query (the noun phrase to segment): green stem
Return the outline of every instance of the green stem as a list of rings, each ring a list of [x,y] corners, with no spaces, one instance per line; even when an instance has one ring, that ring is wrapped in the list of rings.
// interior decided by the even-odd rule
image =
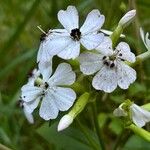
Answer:
[[[118,25],[114,31],[111,36],[110,36],[113,43],[113,47],[115,47],[117,42],[120,37],[121,33],[122,35],[123,30],[122,26]]]
[[[102,150],[105,150],[105,146],[103,141],[102,138],[101,133],[101,129],[100,129],[98,120],[97,115],[98,117],[96,105],[96,99],[94,103],[93,101],[92,107],[93,119],[96,131],[99,141],[100,145]]]
[[[90,137],[87,133],[87,131],[84,126],[83,126],[78,118],[76,118],[76,121],[78,124],[83,133],[93,148],[95,150],[99,150],[98,146],[96,144],[91,137],[91,135]]]
[[[140,128],[133,124],[131,124],[131,125],[127,127],[129,129],[133,131],[133,132],[141,137],[146,140],[150,142],[150,132],[147,131],[142,128]]]
[[[11,150],[11,149],[7,147],[2,144],[0,144],[0,150]]]

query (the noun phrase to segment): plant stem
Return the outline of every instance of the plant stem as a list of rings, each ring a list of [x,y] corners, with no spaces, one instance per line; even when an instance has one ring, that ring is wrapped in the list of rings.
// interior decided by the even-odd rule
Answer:
[[[95,150],[99,150],[98,146],[96,144],[91,137],[91,136],[88,135],[86,130],[84,126],[83,126],[78,118],[76,118],[76,121],[78,124],[83,133],[93,148]]]
[[[105,146],[103,140],[102,139],[101,132],[98,121],[97,116],[98,116],[97,112],[96,103],[96,99],[94,103],[93,101],[92,107],[93,119],[96,131],[99,141],[100,145],[102,150],[105,150]]]
[[[2,144],[0,144],[0,150],[11,150],[11,149],[7,147]]]

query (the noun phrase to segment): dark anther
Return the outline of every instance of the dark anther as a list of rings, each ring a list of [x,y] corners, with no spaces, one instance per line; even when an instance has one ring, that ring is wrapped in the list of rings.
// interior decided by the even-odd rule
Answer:
[[[45,88],[47,89],[49,86],[47,82],[45,82]]]
[[[105,61],[102,63],[106,65],[109,66],[109,62]]]
[[[104,59],[102,60],[106,59],[106,57],[105,55],[102,59]]]
[[[111,63],[110,68],[112,68],[116,65],[114,63]]]
[[[81,36],[81,33],[79,29],[78,28],[71,30],[71,33],[70,34],[73,39],[79,41]]]
[[[46,34],[44,33],[42,33],[40,37],[40,41],[43,42],[46,38]]]
[[[19,99],[16,104],[17,107],[21,107],[23,110],[24,104],[23,106],[23,101],[20,99]]]
[[[122,56],[122,53],[119,53],[119,56]]]
[[[126,61],[123,59],[121,59],[121,61]]]

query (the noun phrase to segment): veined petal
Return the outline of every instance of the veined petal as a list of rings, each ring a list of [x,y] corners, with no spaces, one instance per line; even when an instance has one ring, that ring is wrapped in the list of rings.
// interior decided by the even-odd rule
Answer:
[[[121,42],[117,45],[116,50],[119,51],[119,55],[121,52],[122,56],[118,56],[121,57],[123,59],[132,63],[134,63],[136,59],[135,56],[135,54],[131,52],[130,48],[128,44],[124,42]]]
[[[43,89],[39,87],[32,86],[29,84],[24,85],[21,89],[22,93],[22,95],[21,96],[23,101],[28,102],[30,102],[36,99],[42,94],[43,90]]]
[[[40,61],[38,65],[40,71],[42,75],[43,79],[45,82],[48,81],[48,80],[52,73],[52,57],[49,61],[45,61],[44,63],[44,61]]]
[[[34,123],[34,119],[32,113],[30,113],[27,111],[25,110],[27,109],[23,109],[24,113],[24,115],[25,115],[27,120],[28,120],[29,123],[33,124]]]
[[[52,56],[49,51],[48,48],[45,48],[45,45],[47,41],[42,41],[44,42],[41,42],[38,52],[37,57],[37,63],[41,62],[45,62],[50,61],[50,60],[52,57]]]
[[[133,122],[139,127],[143,127],[146,123],[150,121],[150,112],[147,111],[135,104],[132,104],[130,108],[131,109]]]
[[[64,59],[72,59],[70,58],[74,59],[79,56],[80,50],[80,43],[77,41],[73,41],[72,39],[72,42],[63,50],[59,53],[58,52],[58,56]]]
[[[110,93],[116,89],[117,85],[117,74],[115,68],[111,68],[113,69],[106,67],[108,66],[103,66],[101,70],[94,76],[92,83],[93,87],[98,90],[103,90],[105,92]]]
[[[37,98],[37,99],[30,102],[24,102],[23,105],[25,111],[29,113],[32,113],[33,112],[35,108],[37,108],[38,105],[40,100],[40,97]]]
[[[78,59],[80,63],[80,69],[83,73],[84,74],[89,75],[94,73],[100,70],[103,64],[102,59],[103,55],[92,53],[84,53],[80,54],[80,55]]]
[[[96,50],[104,55],[109,56],[113,54],[112,41],[110,38],[111,37],[104,37],[103,41],[96,49]]]
[[[72,89],[68,88],[57,87],[55,91],[53,90],[51,90],[51,93],[53,97],[53,99],[55,102],[57,108],[61,111],[65,111],[69,109],[73,104],[76,98],[76,94]]]
[[[73,72],[71,67],[70,64],[64,63],[60,63],[62,64],[59,64],[55,72],[51,78],[50,78],[48,82],[50,86],[51,85],[70,85],[74,83],[75,81],[75,77],[76,77],[74,72]]]
[[[55,102],[55,98],[53,96],[50,91],[46,91],[48,92],[45,94],[45,96],[42,101],[41,104],[39,113],[40,117],[44,119],[45,120],[55,119],[58,115],[59,110],[58,109]]]
[[[129,66],[122,62],[118,62],[117,69],[117,78],[119,87],[123,89],[127,89],[131,83],[133,83],[136,79],[136,71]]]
[[[88,14],[86,19],[84,23],[80,29],[81,33],[84,35],[89,33],[98,31],[102,26],[103,25],[105,20],[105,16],[100,14],[99,10],[95,9],[93,10]]]
[[[90,32],[89,34],[83,35],[80,40],[81,44],[88,50],[90,50],[94,49],[103,41],[104,35],[103,33],[93,33],[91,34]]]
[[[49,62],[49,60],[52,56],[56,55],[67,47],[72,41],[72,39],[70,37],[69,33],[64,29],[62,29],[61,32],[56,32],[56,29],[54,33],[52,30],[52,32],[47,38],[44,42],[43,40],[43,46],[41,52],[43,49],[43,54],[44,52],[43,57],[47,56],[45,57],[49,58],[48,60]],[[44,60],[47,61],[47,60],[48,59]]]
[[[69,32],[70,33],[72,29],[79,28],[79,18],[77,9],[73,6],[69,6],[68,5],[67,10],[63,11],[65,10],[60,10],[58,13],[58,19],[60,23],[64,26],[64,28],[68,30]]]

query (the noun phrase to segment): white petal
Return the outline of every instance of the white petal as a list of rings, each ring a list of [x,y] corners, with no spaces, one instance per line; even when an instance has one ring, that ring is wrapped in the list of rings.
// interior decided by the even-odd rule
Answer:
[[[41,103],[40,109],[39,113],[41,118],[43,118],[45,120],[55,119],[58,115],[59,110],[58,109],[56,105],[55,100],[51,93],[50,94],[49,90],[43,99]]]
[[[49,61],[47,61],[43,62],[45,61],[40,61],[38,65],[40,71],[42,75],[44,81],[47,81],[51,75],[52,73],[52,59]]]
[[[83,73],[84,74],[89,75],[94,73],[101,69],[101,68],[103,64],[102,59],[103,55],[92,53],[83,53],[79,56],[78,60],[79,58],[80,65],[80,69]]]
[[[91,33],[93,34],[90,33],[86,35],[83,35],[80,40],[82,44],[87,50],[91,50],[96,48],[103,40],[104,38],[104,34],[102,33]]]
[[[61,111],[65,111],[69,109],[73,104],[76,98],[76,94],[72,89],[68,88],[57,87],[56,90],[51,90],[51,93],[55,102],[57,108]]]
[[[128,44],[124,42],[121,42],[117,45],[116,50],[121,52],[118,52],[122,54],[121,58],[132,63],[134,63],[136,59],[134,53],[132,53]]]
[[[150,44],[149,33],[146,33],[145,39],[146,41],[147,49],[150,50]]]
[[[69,64],[65,63],[60,63],[62,64],[59,64],[55,72],[51,78],[50,78],[48,82],[50,86],[51,85],[70,85],[74,83],[75,81],[75,74],[72,70],[71,66]]]
[[[34,119],[32,113],[27,112],[26,109],[23,109],[25,115],[27,120],[28,120],[29,123],[33,124],[34,123]]]
[[[31,113],[33,112],[36,107],[37,109],[38,103],[39,105],[40,98],[37,98],[37,99],[30,102],[25,102],[24,101],[23,106],[26,112]]]
[[[146,123],[150,121],[150,112],[147,111],[135,104],[132,104],[130,108],[131,109],[133,122],[139,127],[143,127]]]
[[[53,57],[52,56],[50,53],[48,48],[45,48],[45,43],[46,45],[47,41],[42,41],[44,42],[41,42],[38,52],[37,57],[37,62],[44,62],[51,61],[49,60]]]
[[[104,55],[109,56],[113,54],[112,43],[112,39],[111,41],[110,37],[104,37],[103,41],[96,49],[96,50]]]
[[[63,116],[59,122],[57,129],[59,131],[61,131],[69,127],[70,125],[73,121],[73,117],[67,114],[68,115]]]
[[[105,16],[100,14],[99,10],[95,9],[91,11],[87,16],[85,21],[80,30],[83,35],[87,34],[91,32],[95,32],[99,30],[102,26],[105,20]]]
[[[106,66],[103,66],[101,70],[94,76],[92,83],[93,87],[98,90],[102,90],[108,93],[110,93],[116,89],[117,85],[117,76],[115,68],[112,68],[112,69]]]
[[[58,18],[59,22],[65,27],[63,28],[67,29],[70,33],[72,29],[79,28],[79,18],[77,10],[74,6],[69,6],[68,5],[67,10],[63,11],[65,10],[60,10],[58,13]]]
[[[133,83],[136,79],[136,71],[129,66],[122,62],[118,62],[117,69],[117,73],[118,83],[119,87],[123,89],[127,89],[131,83]]]
[[[134,18],[136,14],[136,10],[131,10],[127,12],[121,19],[118,24],[124,27],[125,27],[130,23],[131,23]]]
[[[80,50],[80,43],[77,41],[73,41],[72,39],[72,42],[63,50],[59,53],[58,52],[58,56],[64,59],[72,59],[70,58],[74,59],[79,56]]]
[[[42,93],[43,89],[39,87],[32,86],[29,84],[24,85],[21,89],[22,93],[21,97],[23,101],[28,102],[32,101],[38,98]]]
[[[42,49],[43,49],[43,53],[44,53],[46,54],[42,57],[46,56],[50,59],[52,56],[56,55],[66,48],[72,41],[72,39],[71,39],[69,34],[64,28],[64,30],[60,32],[56,32],[56,29],[54,33],[52,30],[52,33],[46,38],[48,39],[44,41]],[[47,60],[48,59],[44,60],[47,61]]]

